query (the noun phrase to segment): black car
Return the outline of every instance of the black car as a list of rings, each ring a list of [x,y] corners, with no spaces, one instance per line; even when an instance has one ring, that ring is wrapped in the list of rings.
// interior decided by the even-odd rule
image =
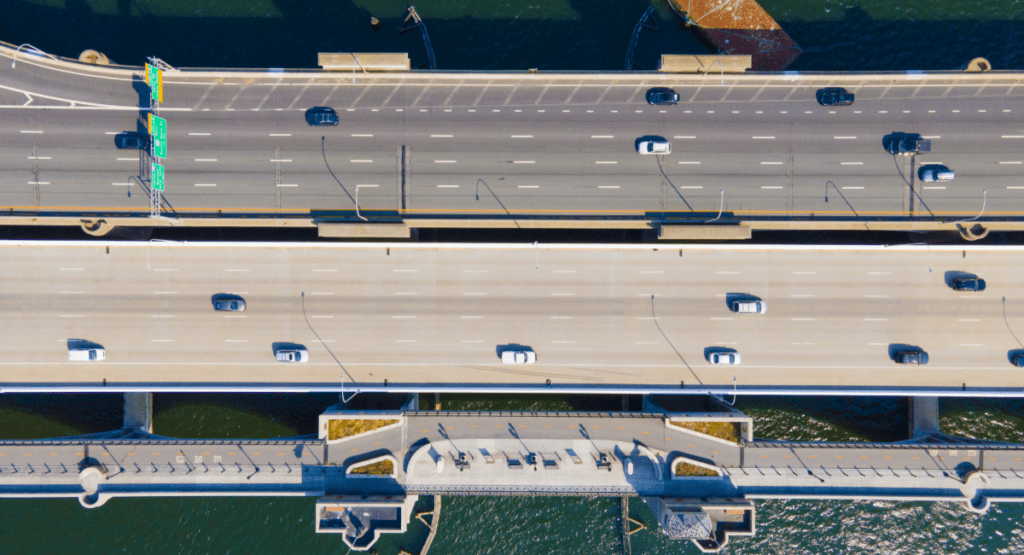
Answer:
[[[652,105],[675,105],[679,103],[680,95],[670,88],[659,87],[650,89],[646,95],[647,102]]]
[[[333,108],[327,107],[315,107],[308,109],[305,113],[306,122],[311,126],[335,126],[339,124],[339,116]]]
[[[149,145],[149,135],[135,132],[124,132],[116,135],[115,138],[115,144],[118,149],[145,150]]]
[[[883,146],[887,152],[894,155],[899,154],[906,154],[925,153],[930,152],[931,141],[924,139],[918,133],[909,133],[895,132],[883,138]]]
[[[953,279],[952,284],[952,288],[957,291],[969,291],[980,292],[985,290],[986,286],[986,280],[975,277],[962,277]]]
[[[856,96],[842,88],[825,88],[817,91],[816,96],[818,103],[823,106],[848,106],[853,104]]]
[[[894,359],[896,363],[904,364],[925,365],[928,363],[929,359],[928,353],[919,349],[912,349],[910,350],[901,350],[894,353]]]

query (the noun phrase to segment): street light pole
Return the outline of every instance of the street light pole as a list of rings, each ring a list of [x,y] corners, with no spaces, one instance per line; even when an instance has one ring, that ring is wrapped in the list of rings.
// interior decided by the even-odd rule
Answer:
[[[535,241],[534,244],[536,256],[536,265],[535,270],[539,271],[539,242]]]
[[[720,206],[720,210],[718,216],[715,218],[705,223],[710,223],[718,220],[721,216],[724,209],[724,189],[720,190],[721,195]]]
[[[978,220],[983,214],[985,210],[987,203],[987,189],[983,189],[983,205],[981,210],[978,215],[977,215],[972,218],[970,218],[954,222],[952,223],[957,224],[965,222]]]
[[[355,203],[356,213],[357,217],[364,221],[368,221],[368,219],[362,216],[359,211],[358,196],[358,192],[361,186],[362,185],[356,185],[355,192]]]

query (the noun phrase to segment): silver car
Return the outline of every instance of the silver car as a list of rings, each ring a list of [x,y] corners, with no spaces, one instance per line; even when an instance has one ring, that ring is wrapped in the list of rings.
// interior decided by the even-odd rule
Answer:
[[[741,361],[741,357],[739,353],[735,352],[724,352],[720,353],[713,353],[709,355],[709,362],[713,365],[738,365]]]
[[[290,348],[288,349],[280,349],[275,352],[276,359],[278,362],[301,363],[308,362],[309,357],[307,349],[294,349]]]
[[[646,140],[639,143],[637,147],[638,152],[643,155],[667,155],[671,153],[671,143],[666,140]]]
[[[944,182],[954,180],[955,176],[955,172],[944,166],[940,165],[925,165],[920,168],[918,175],[921,181],[926,182]]]

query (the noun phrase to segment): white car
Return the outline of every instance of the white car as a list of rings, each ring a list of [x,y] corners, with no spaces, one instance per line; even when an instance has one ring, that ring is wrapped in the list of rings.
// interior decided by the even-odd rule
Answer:
[[[666,155],[671,153],[671,143],[666,140],[648,140],[639,143],[637,149],[640,154],[645,155]]]
[[[69,361],[84,362],[101,361],[105,359],[105,349],[101,348],[74,348],[69,350],[68,355]]]
[[[506,364],[532,364],[536,362],[536,353],[531,350],[520,349],[518,350],[506,350],[501,353],[502,362]]]
[[[307,349],[280,349],[275,352],[276,360],[279,362],[300,363],[304,363],[308,361],[309,358]]]
[[[740,364],[741,360],[740,354],[735,352],[724,352],[720,353],[711,353],[709,356],[709,362],[713,365],[736,365]]]

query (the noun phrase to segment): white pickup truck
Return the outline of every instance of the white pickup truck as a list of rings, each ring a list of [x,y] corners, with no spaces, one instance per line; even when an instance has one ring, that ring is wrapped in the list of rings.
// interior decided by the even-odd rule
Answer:
[[[518,349],[514,350],[506,350],[501,352],[502,363],[509,364],[532,364],[536,362],[536,354],[534,351],[525,349]]]
[[[733,311],[737,313],[764,314],[767,312],[766,302],[758,300],[759,301],[733,301]]]

